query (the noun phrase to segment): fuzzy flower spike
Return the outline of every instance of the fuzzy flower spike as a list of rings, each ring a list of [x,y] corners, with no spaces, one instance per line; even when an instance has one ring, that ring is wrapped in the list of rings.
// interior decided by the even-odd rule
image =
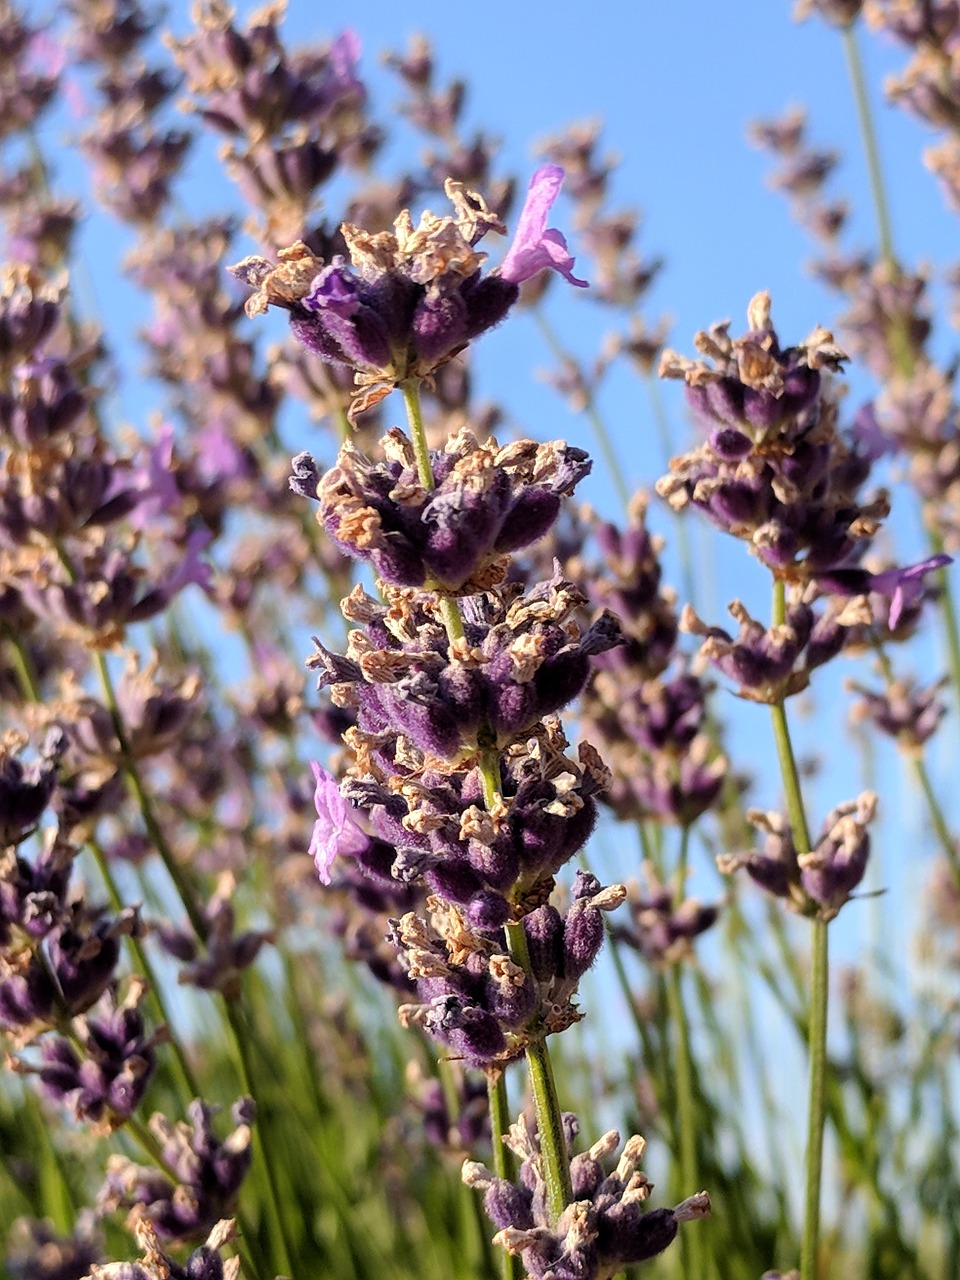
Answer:
[[[572,276],[573,260],[559,231],[546,228],[546,219],[560,189],[564,170],[548,164],[533,175],[514,241],[499,271],[480,274],[487,255],[474,247],[488,231],[506,229],[479,194],[448,178],[444,188],[455,212],[442,218],[426,210],[415,227],[407,209],[396,218],[392,232],[371,233],[346,222],[340,227],[350,258],[336,256],[327,263],[300,241],[279,252],[276,264],[261,257],[248,257],[230,269],[236,277],[256,290],[245,306],[251,317],[274,305],[288,310],[296,339],[324,360],[353,368],[358,391],[351,408],[351,417],[376,404],[401,382],[427,378],[481,334],[501,321],[519,296],[519,285],[545,268],[553,268],[578,287],[586,284]]]

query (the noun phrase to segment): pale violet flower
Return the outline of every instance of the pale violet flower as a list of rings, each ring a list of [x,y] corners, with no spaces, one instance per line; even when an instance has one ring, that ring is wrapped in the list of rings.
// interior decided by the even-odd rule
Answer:
[[[314,860],[320,882],[329,885],[332,864],[337,855],[354,855],[365,850],[369,843],[369,838],[350,816],[347,805],[340,793],[336,779],[317,762],[310,761],[316,784],[314,798],[317,815],[308,851]]]
[[[529,279],[545,268],[556,270],[573,285],[587,288],[587,282],[574,276],[572,272],[574,259],[568,250],[565,238],[558,230],[546,227],[547,218],[562,186],[564,171],[560,166],[548,164],[536,170],[531,179],[525,203],[521,212],[513,242],[497,273],[502,279],[518,285]]]
[[[919,563],[905,568],[884,571],[871,576],[869,590],[888,597],[891,601],[888,623],[891,629],[895,629],[904,610],[922,600],[925,590],[924,579],[926,575],[951,563],[951,556],[939,554]]]

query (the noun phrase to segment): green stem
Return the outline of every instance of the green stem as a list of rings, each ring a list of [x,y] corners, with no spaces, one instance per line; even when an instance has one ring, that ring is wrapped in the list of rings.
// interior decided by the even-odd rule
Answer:
[[[175,1033],[162,993],[162,989],[145,949],[138,938],[131,936],[127,939],[139,969],[149,983],[149,993],[161,1022],[167,1027],[168,1041],[173,1051],[175,1067],[180,1077],[180,1086],[187,1100],[201,1098],[201,1092],[182,1045]],[[123,909],[124,903],[107,857],[98,841],[91,839],[89,843],[114,909],[119,912]]]
[[[119,744],[122,770],[136,801],[149,836],[182,902],[194,931],[202,941],[206,940],[208,928],[192,889],[171,849],[154,811],[153,804],[127,740],[121,712],[109,668],[104,655],[98,651],[94,657]]]
[[[949,829],[940,804],[935,794],[925,762],[921,756],[912,757],[911,763],[919,785],[925,796],[934,830],[947,861],[948,867],[956,888],[960,893],[960,858],[956,843]]]
[[[488,1101],[491,1127],[493,1169],[497,1177],[511,1182],[515,1176],[515,1163],[512,1153],[502,1140],[510,1125],[509,1105],[504,1071],[491,1069],[487,1074]],[[500,1250],[498,1259],[501,1280],[521,1280],[521,1262],[517,1256],[509,1254],[504,1250]]]
[[[419,390],[419,382],[415,380],[407,380],[399,385],[404,401],[419,478],[426,489],[436,488],[423,421]]]
[[[265,1177],[270,1219],[269,1225],[274,1238],[282,1273],[291,1280],[294,1275],[287,1235],[286,1218],[282,1210],[274,1161],[274,1153],[269,1142],[264,1141],[261,1122],[253,1125],[253,1140]],[[254,1084],[249,1046],[249,1034],[241,1010],[234,1001],[225,1000],[224,1005],[233,1035],[242,1087],[245,1093],[255,1099],[259,1096]]]
[[[798,857],[810,853],[811,844],[800,787],[799,774],[792,746],[785,705],[782,701],[771,706],[772,722],[788,817],[792,831],[794,844]],[[772,620],[775,626],[783,625],[785,618],[785,588],[782,581],[774,581]],[[795,868],[791,874],[797,875]]]
[[[14,667],[24,698],[33,702],[41,701],[40,685],[34,666],[29,653],[21,640],[10,631],[8,627],[4,627],[3,634],[9,643]]]
[[[945,632],[948,660],[955,698],[960,696],[960,627],[958,627],[957,612],[948,572],[945,567],[937,572],[937,585],[940,595],[940,608]],[[930,533],[930,546],[933,554],[940,554],[944,552],[944,542],[938,534]]]
[[[820,1209],[824,1124],[826,1108],[828,995],[829,990],[828,924],[816,918],[812,923],[811,1001],[808,1034],[808,1048],[810,1063],[810,1082],[807,1138],[804,1224],[801,1248],[800,1280],[816,1280],[820,1225]]]
[[[550,1055],[544,1038],[534,1038],[527,1044],[526,1057],[537,1122],[548,1208],[552,1220],[555,1224],[573,1198],[568,1156],[563,1132],[561,1114]]]
[[[667,977],[666,990],[669,1014],[676,1034],[676,1115],[675,1128],[679,1149],[680,1185],[678,1189],[680,1198],[694,1194],[699,1187],[697,1140],[697,1122],[693,1062],[687,1012],[683,998],[681,964],[674,963]],[[682,1232],[681,1247],[685,1260],[687,1273],[694,1277],[703,1275],[702,1235],[699,1231]],[[689,855],[690,827],[686,824],[682,829],[678,860],[675,872],[673,893],[675,906],[679,907],[684,898]]]
[[[888,205],[871,109],[869,102],[856,35],[852,25],[843,30],[843,42],[856,105],[857,115],[862,137],[871,190],[877,221],[881,254],[886,261],[892,264],[894,260],[893,238]]]
[[[537,1123],[548,1209],[551,1219],[555,1223],[573,1198],[568,1155],[563,1132],[561,1113],[549,1052],[543,1035],[533,1031],[526,1047],[526,1058]],[[522,924],[509,922],[505,927],[510,957],[530,975],[530,961],[526,938]]]
[[[823,1156],[823,1139],[826,1109],[827,1071],[826,1039],[827,1035],[829,983],[827,923],[815,917],[812,921],[812,944],[810,1010],[808,1025],[809,1086],[804,1221],[801,1249],[800,1280],[816,1280],[820,1230],[820,1210]],[[798,858],[809,854],[811,847],[798,771],[790,737],[785,705],[782,701],[771,707],[774,732],[794,847]],[[772,614],[774,625],[782,624],[785,616],[785,586],[778,580],[774,585]],[[799,867],[790,870],[799,894]]]
[[[675,1035],[676,1130],[678,1137],[680,1175],[677,1189],[681,1197],[695,1194],[699,1187],[698,1160],[696,1136],[697,1121],[689,1027],[686,1009],[684,1004],[679,964],[674,964],[667,976],[666,990],[669,1015],[674,1027]],[[704,1273],[700,1246],[702,1239],[700,1233],[695,1230],[682,1233],[681,1244],[685,1259],[686,1274],[699,1277]]]

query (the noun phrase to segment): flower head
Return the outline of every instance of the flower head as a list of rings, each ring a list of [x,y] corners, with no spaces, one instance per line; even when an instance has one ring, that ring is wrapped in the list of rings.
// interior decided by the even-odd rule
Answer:
[[[323,359],[353,368],[358,391],[350,415],[372,407],[403,380],[428,378],[477,337],[500,322],[519,296],[519,284],[547,266],[556,269],[575,285],[586,284],[572,276],[573,259],[560,232],[545,228],[546,218],[560,188],[564,171],[550,164],[534,173],[515,239],[500,270],[484,275],[481,270],[487,255],[475,247],[487,231],[506,229],[481,196],[449,178],[443,186],[455,212],[442,217],[425,210],[416,226],[406,208],[395,220],[392,232],[372,232],[345,222],[340,229],[350,257],[337,256],[328,262],[314,254],[302,240],[279,252],[276,264],[254,255],[230,268],[233,275],[255,290],[245,306],[252,317],[275,305],[290,311],[292,329],[298,341]]]

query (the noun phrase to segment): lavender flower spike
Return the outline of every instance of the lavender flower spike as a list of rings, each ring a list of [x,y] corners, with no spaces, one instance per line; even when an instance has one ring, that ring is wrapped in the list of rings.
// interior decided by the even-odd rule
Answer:
[[[499,269],[498,275],[506,281],[519,285],[547,267],[556,270],[570,283],[578,287],[588,287],[588,282],[575,277],[572,272],[574,259],[568,250],[565,238],[558,230],[546,227],[547,217],[559,193],[565,173],[560,166],[548,164],[539,168],[532,176],[513,242]]]
[[[353,855],[364,851],[369,843],[369,839],[349,815],[346,803],[340,793],[336,779],[315,761],[311,761],[311,766],[316,782],[314,799],[317,815],[308,852],[314,860],[320,881],[324,884],[330,884],[330,871],[334,858],[338,855]]]

